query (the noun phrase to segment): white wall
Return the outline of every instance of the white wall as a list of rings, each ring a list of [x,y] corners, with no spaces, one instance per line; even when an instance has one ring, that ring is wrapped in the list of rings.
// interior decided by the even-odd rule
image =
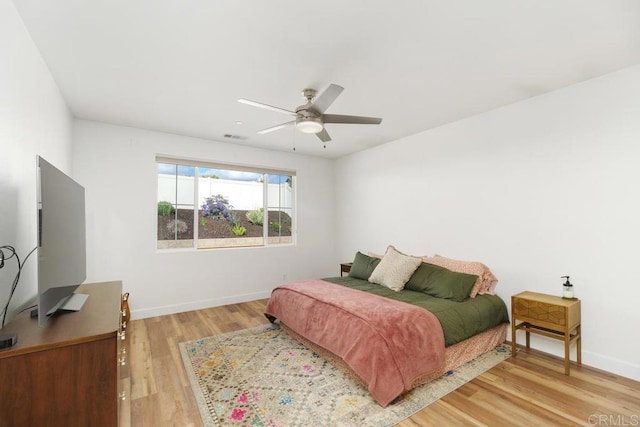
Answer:
[[[395,244],[400,250],[418,255],[439,253],[454,258],[483,261],[499,277],[498,292],[510,306],[510,295],[526,290],[561,295],[561,275],[570,275],[582,304],[583,334],[583,363],[640,380],[640,343],[636,327],[640,321],[640,269],[638,265],[638,243],[640,239],[640,86],[640,65],[624,70],[339,159],[336,164],[336,197],[339,252],[342,260],[351,259],[356,250],[383,252],[388,244]],[[562,343],[541,338],[532,341],[538,348],[561,355]]]
[[[0,245],[14,246],[22,260],[36,244],[36,154],[41,155],[60,169],[70,174],[71,160],[71,115],[46,65],[32,41],[11,1],[0,0],[0,84]],[[36,253],[29,258],[25,266],[10,308],[10,315],[37,294]],[[9,295],[9,286],[17,271],[15,260],[10,260],[0,272],[0,305],[3,309]]]
[[[86,187],[87,219],[87,281],[123,280],[125,290],[131,292],[130,303],[133,316],[139,318],[267,297],[273,287],[284,280],[291,281],[306,278],[338,275],[339,265],[334,238],[333,179],[333,161],[224,143],[75,119],[73,129],[73,161],[75,178]],[[157,183],[156,154],[216,162],[295,170],[297,191],[296,208],[298,240],[296,245],[277,247],[222,249],[195,251],[156,251]]]

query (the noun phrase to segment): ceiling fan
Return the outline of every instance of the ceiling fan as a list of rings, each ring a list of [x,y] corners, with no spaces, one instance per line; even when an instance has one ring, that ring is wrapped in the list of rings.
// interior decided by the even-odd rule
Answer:
[[[326,142],[331,141],[331,137],[323,126],[328,123],[351,124],[381,124],[382,118],[329,114],[325,114],[326,109],[331,105],[344,89],[343,87],[332,83],[325,91],[316,98],[317,90],[308,88],[303,90],[302,95],[307,100],[306,104],[296,107],[295,111],[288,110],[262,103],[245,99],[238,99],[238,102],[253,106],[278,112],[295,117],[293,120],[258,131],[257,134],[264,134],[281,129],[288,126],[295,125],[295,128],[301,132],[311,134],[316,134],[321,141]]]

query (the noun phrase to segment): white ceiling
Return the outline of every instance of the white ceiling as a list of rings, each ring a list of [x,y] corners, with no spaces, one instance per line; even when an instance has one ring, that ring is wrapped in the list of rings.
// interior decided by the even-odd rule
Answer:
[[[75,117],[290,152],[294,145],[299,153],[335,158],[640,63],[640,0],[430,0],[379,1],[327,0],[320,1],[266,0],[13,0],[27,28],[41,52]],[[333,140],[324,148],[316,136],[297,133],[291,128],[259,136],[255,131],[290,120],[286,115],[237,103],[237,98],[247,98],[291,110],[304,103],[300,91],[307,86],[323,91],[332,82],[346,88],[327,113],[383,117],[382,125],[326,125]],[[225,139],[223,134],[241,135],[245,140]]]

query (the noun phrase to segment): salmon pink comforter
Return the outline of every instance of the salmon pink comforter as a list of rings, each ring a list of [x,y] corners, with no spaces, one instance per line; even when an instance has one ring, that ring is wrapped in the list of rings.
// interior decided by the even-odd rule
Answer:
[[[419,307],[316,279],[282,285],[274,289],[265,311],[268,316],[275,317],[301,336],[341,357],[367,385],[370,392],[377,402],[384,407],[405,391],[409,390],[415,380],[440,368],[444,362],[444,335],[439,322],[433,314]]]

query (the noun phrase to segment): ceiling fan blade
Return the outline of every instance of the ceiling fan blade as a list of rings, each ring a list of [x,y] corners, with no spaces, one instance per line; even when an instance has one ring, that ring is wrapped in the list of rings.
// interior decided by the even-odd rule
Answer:
[[[323,114],[323,122],[326,123],[356,124],[379,124],[383,121],[381,118],[369,117],[357,116],[343,115],[327,114]]]
[[[238,99],[238,102],[249,105],[270,110],[273,111],[289,115],[295,116],[296,114],[295,112],[284,109],[266,104],[241,98],[242,99]]]
[[[316,134],[318,137],[322,142],[326,142],[331,141],[331,138],[325,128],[323,130]]]
[[[292,121],[284,123],[274,126],[261,130],[256,133],[260,134],[264,134],[279,130],[286,127],[294,124],[295,120]]]
[[[345,89],[340,86],[335,84],[331,84],[324,92],[317,97],[313,104],[314,109],[322,113],[330,106],[341,93]]]

